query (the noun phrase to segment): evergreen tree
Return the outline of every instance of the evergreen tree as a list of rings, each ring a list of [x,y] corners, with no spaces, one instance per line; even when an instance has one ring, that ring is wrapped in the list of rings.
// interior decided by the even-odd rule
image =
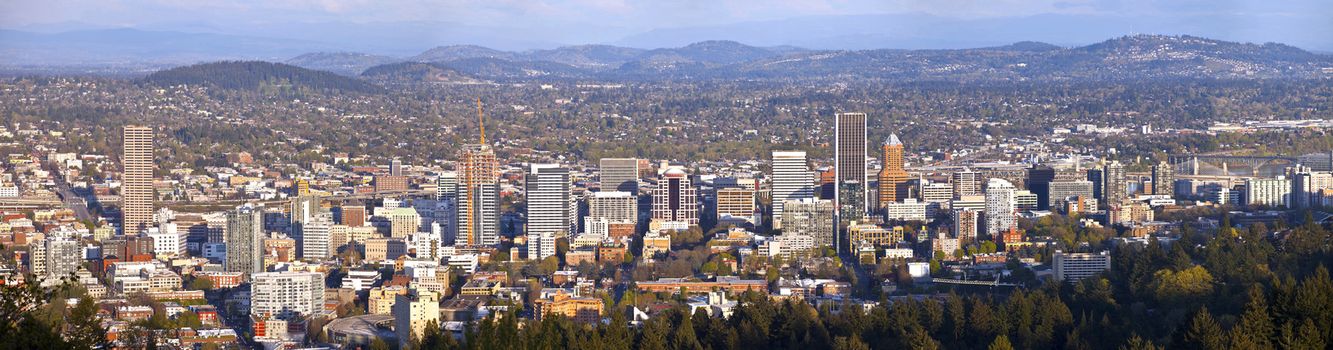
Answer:
[[[1013,350],[1014,348],[1008,337],[1005,335],[999,335],[990,344],[987,349],[990,350]]]
[[[1239,321],[1231,331],[1231,349],[1269,349],[1273,347],[1272,340],[1275,334],[1275,329],[1262,287],[1252,286],[1249,292],[1249,299]]]
[[[1222,349],[1227,345],[1226,338],[1220,326],[1214,319],[1206,307],[1202,307],[1190,321],[1187,329],[1185,329],[1183,335],[1180,339],[1182,348],[1203,349]]]

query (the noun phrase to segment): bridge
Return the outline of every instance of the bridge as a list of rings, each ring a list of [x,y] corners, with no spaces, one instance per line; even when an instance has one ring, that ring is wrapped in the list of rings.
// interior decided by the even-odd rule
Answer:
[[[968,280],[937,278],[932,278],[932,283],[937,283],[959,285],[977,286],[1000,287],[1018,287],[1018,284],[1000,282],[998,281],[990,281]]]
[[[1248,156],[1201,154],[1174,154],[1168,156],[1168,161],[1175,171],[1176,175],[1199,176],[1241,176],[1268,177],[1283,174],[1287,168],[1303,163],[1302,159],[1308,157],[1274,156]]]

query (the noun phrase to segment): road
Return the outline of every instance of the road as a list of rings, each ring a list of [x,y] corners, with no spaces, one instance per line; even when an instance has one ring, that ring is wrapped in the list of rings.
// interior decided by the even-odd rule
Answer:
[[[74,210],[77,218],[82,221],[89,222],[97,222],[88,209],[88,203],[86,199],[74,193],[64,178],[64,174],[61,169],[53,164],[49,163],[47,165],[48,169],[53,175],[56,186],[56,191],[66,207]]]

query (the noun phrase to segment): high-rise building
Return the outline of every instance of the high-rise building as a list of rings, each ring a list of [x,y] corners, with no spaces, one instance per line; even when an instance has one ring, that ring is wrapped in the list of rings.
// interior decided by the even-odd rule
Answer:
[[[961,198],[965,196],[975,196],[981,194],[981,181],[980,174],[969,169],[965,168],[961,171],[954,172],[951,177],[953,193],[954,198]]]
[[[262,208],[246,204],[227,212],[226,239],[227,248],[225,269],[229,272],[258,273],[265,271],[263,243],[265,237],[263,229],[264,215]]]
[[[996,237],[1000,234],[1016,227],[1016,205],[1014,196],[1015,188],[1011,183],[1002,179],[990,179],[985,190],[986,194],[985,218],[986,224],[986,233],[992,237]]]
[[[378,220],[384,220],[387,224],[387,231],[388,237],[402,239],[404,239],[413,234],[420,231],[421,227],[422,218],[415,208],[411,207],[401,207],[385,210],[381,210],[377,209],[377,214],[383,217]]]
[[[652,195],[652,218],[650,224],[654,230],[684,230],[699,224],[697,189],[693,186],[690,178],[683,168],[677,167],[670,167],[664,173]]]
[[[594,218],[605,218],[611,221],[637,223],[638,217],[638,201],[634,194],[627,192],[614,191],[608,192],[605,191],[592,193],[588,198],[589,211],[588,216]]]
[[[308,196],[298,196],[291,201],[290,210],[290,236],[298,242],[298,256],[305,256],[301,249],[305,248],[303,243],[305,232],[305,225],[315,217],[324,211],[321,205],[320,197],[307,195]]]
[[[435,196],[437,200],[456,200],[458,191],[458,174],[453,172],[446,172],[438,175],[436,179],[436,194]]]
[[[528,233],[557,232],[561,236],[574,232],[577,226],[576,218],[577,212],[572,212],[571,203],[573,199],[571,191],[571,178],[569,169],[560,167],[554,164],[533,164],[525,182],[527,198]]]
[[[737,187],[717,188],[715,198],[716,203],[715,207],[716,215],[719,224],[743,225],[748,224],[756,226],[759,222],[756,212],[755,190]]]
[[[975,241],[980,225],[981,211],[976,210],[969,208],[956,208],[952,210],[953,231],[956,238],[965,243]]]
[[[123,130],[121,206],[122,216],[122,232],[127,235],[131,235],[139,233],[152,223],[153,219],[155,194],[153,185],[154,169],[154,142],[153,131],[150,127],[136,126],[125,126]]]
[[[781,217],[784,210],[784,203],[789,200],[799,200],[814,197],[813,175],[807,163],[805,151],[773,151],[772,156],[772,181],[771,185],[772,201],[772,229],[782,229]]]
[[[908,184],[909,174],[905,171],[903,158],[904,146],[895,133],[891,134],[882,146],[884,154],[883,165],[878,177],[879,183],[878,200],[881,207],[886,206],[890,203],[898,202],[908,197]]]
[[[465,145],[459,165],[458,207],[458,234],[467,245],[494,245],[499,243],[499,223],[498,180],[500,173],[497,157],[490,146],[485,143],[483,130],[481,144]]]
[[[1105,205],[1118,204],[1127,198],[1126,176],[1124,166],[1118,161],[1112,161],[1103,167],[1103,178],[1104,184],[1102,192],[1103,194],[1102,202],[1108,203]]]
[[[600,179],[601,191],[607,192],[612,191],[628,192],[637,196],[639,184],[640,164],[639,159],[631,158],[604,158],[600,160]]]
[[[835,243],[835,234],[836,228],[834,218],[834,206],[832,201],[808,198],[797,200],[786,200],[783,216],[784,225],[782,236],[801,236],[810,237],[813,241],[815,246],[822,247],[832,247]]]
[[[558,237],[558,233],[554,231],[542,231],[538,232],[529,232],[527,235],[527,259],[540,261],[556,254],[556,242]]]
[[[1161,195],[1174,196],[1174,184],[1175,176],[1173,168],[1171,164],[1164,160],[1152,167],[1152,194],[1157,195]]]
[[[403,176],[403,169],[402,171],[403,165],[401,159],[393,159],[390,164],[389,175],[394,176]]]
[[[1077,180],[1075,181],[1056,181],[1048,183],[1048,197],[1050,201],[1050,209],[1063,208],[1068,201],[1072,198],[1080,197],[1085,199],[1089,198],[1093,198],[1093,182],[1086,180]]]
[[[1244,196],[1246,205],[1260,205],[1276,207],[1290,207],[1292,192],[1291,193],[1292,186],[1291,181],[1283,176],[1269,179],[1249,179],[1245,181],[1245,187]]]
[[[1044,165],[1036,165],[1025,170],[1027,174],[1025,181],[1027,189],[1037,196],[1037,209],[1044,210],[1050,208],[1049,186],[1051,181],[1055,181],[1057,172],[1054,168]]]
[[[407,191],[409,188],[407,177],[395,175],[383,175],[374,177],[374,190],[377,192],[400,192]]]
[[[835,115],[834,166],[837,182],[835,194],[835,202],[838,207],[838,215],[842,216],[851,215],[860,216],[871,209],[866,206],[866,185],[869,181],[867,176],[866,121],[866,113],[838,113]],[[859,192],[859,202],[854,200],[858,197],[854,192]],[[860,213],[848,212],[848,210],[861,212]]]
[[[331,256],[336,252],[336,247],[331,246],[331,231],[334,224],[331,212],[321,212],[309,218],[310,219],[302,224],[302,238],[299,243],[301,247],[301,257],[318,261],[322,261]]]
[[[264,317],[292,321],[323,312],[324,306],[324,274],[317,272],[268,272],[251,275],[251,315],[255,317]]]
[[[347,203],[339,207],[338,223],[350,227],[360,227],[365,226],[366,220],[366,207],[359,203]]]
[[[529,256],[539,259],[549,256],[544,254],[547,250],[553,255],[555,251],[553,246],[548,249],[539,244],[543,236],[564,237],[575,231],[577,226],[576,211],[571,205],[573,198],[571,192],[570,171],[555,164],[532,164],[525,181],[527,198],[527,228]]]
[[[83,257],[83,248],[78,240],[67,237],[50,236],[29,243],[29,250],[30,272],[34,275],[43,279],[41,285],[46,286],[59,285],[63,281],[60,279],[69,277],[79,270]]]

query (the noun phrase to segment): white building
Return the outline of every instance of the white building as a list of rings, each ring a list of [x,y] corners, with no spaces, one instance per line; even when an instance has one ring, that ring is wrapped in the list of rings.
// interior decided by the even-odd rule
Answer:
[[[164,223],[154,227],[147,228],[146,234],[152,239],[154,250],[154,254],[158,257],[178,257],[187,255],[187,248],[188,232],[178,230],[176,223]]]
[[[805,151],[773,151],[772,156],[772,184],[771,182],[773,229],[782,229],[782,216],[785,209],[785,200],[801,200],[814,197],[814,191],[813,186],[814,176],[807,162]]]
[[[885,220],[915,221],[929,221],[930,218],[927,215],[927,202],[920,202],[914,198],[906,198],[902,202],[886,203]],[[952,193],[951,187],[948,193]]]
[[[1057,280],[1064,281],[1076,281],[1095,276],[1103,271],[1110,269],[1111,259],[1110,255],[1105,251],[1098,253],[1065,253],[1058,251],[1053,256],[1054,273]]]
[[[1245,183],[1245,195],[1246,205],[1260,205],[1289,207],[1291,204],[1291,194],[1292,184],[1285,176],[1279,176],[1271,179],[1248,179]]]
[[[1016,227],[1016,205],[1014,196],[1015,188],[1010,182],[1002,179],[993,178],[988,181],[986,191],[986,201],[984,214],[986,223],[986,232],[993,237],[1012,228]]]
[[[324,292],[324,273],[312,272],[267,272],[252,274],[251,279],[251,316],[265,316],[285,320],[295,320],[312,315],[323,312]]]

